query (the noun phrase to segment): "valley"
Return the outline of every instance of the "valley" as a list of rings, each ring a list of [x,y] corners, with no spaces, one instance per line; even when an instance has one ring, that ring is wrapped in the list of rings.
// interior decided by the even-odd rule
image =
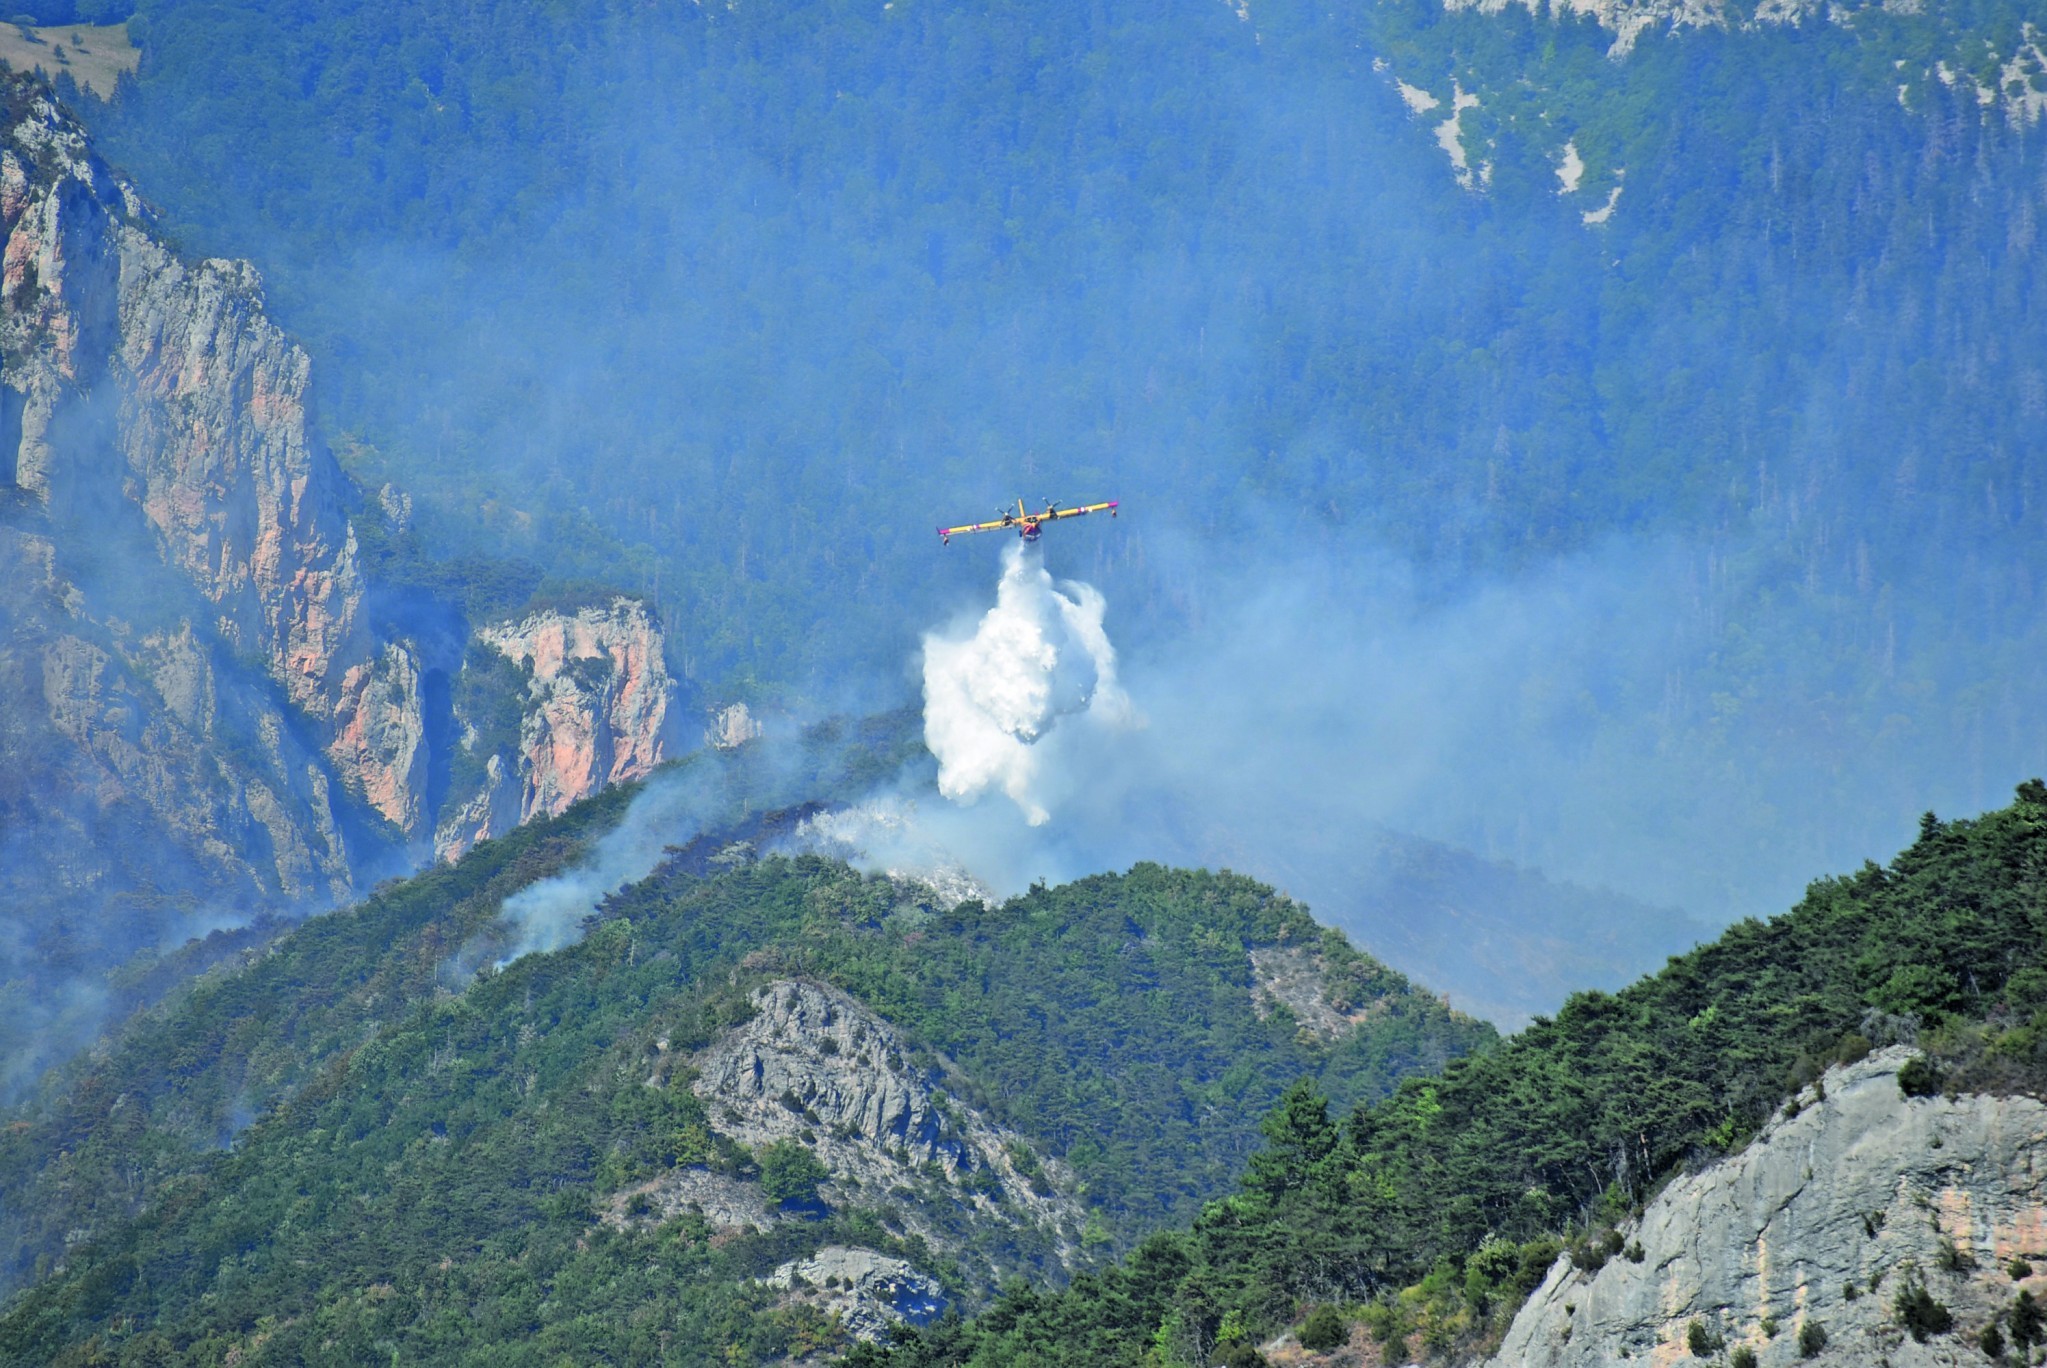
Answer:
[[[1831,1368],[2047,1366],[2047,708],[2044,212],[2047,22],[2026,4],[1150,0],[530,6],[488,0],[20,0],[0,53],[0,1365],[717,1364],[789,1368]],[[976,509],[1050,506],[1106,517],[948,537]]]

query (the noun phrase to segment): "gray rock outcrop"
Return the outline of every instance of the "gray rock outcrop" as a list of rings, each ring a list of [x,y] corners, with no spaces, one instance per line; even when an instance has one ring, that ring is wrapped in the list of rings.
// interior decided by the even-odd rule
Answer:
[[[722,1132],[753,1147],[791,1138],[806,1143],[833,1174],[839,1192],[850,1193],[849,1182],[883,1192],[936,1173],[959,1187],[955,1201],[980,1208],[993,1221],[1033,1221],[1052,1229],[1080,1229],[1080,1208],[1041,1176],[1035,1185],[1017,1157],[1030,1149],[1019,1137],[996,1126],[948,1088],[943,1073],[913,1062],[911,1049],[899,1031],[835,987],[786,979],[761,988],[754,996],[755,1016],[700,1054],[693,1090],[711,1106],[713,1123]],[[1032,1159],[1042,1176],[1047,1166]]]
[[[756,1183],[739,1180],[701,1167],[674,1169],[615,1193],[606,1203],[599,1219],[615,1229],[629,1228],[637,1221],[659,1223],[695,1210],[712,1227],[764,1230],[782,1219]]]
[[[905,1261],[867,1249],[827,1245],[808,1258],[783,1263],[765,1281],[765,1285],[791,1292],[790,1299],[810,1302],[828,1315],[837,1315],[847,1332],[860,1340],[879,1340],[897,1324],[925,1325],[942,1315],[948,1303],[940,1284]]]
[[[1369,1018],[1373,1010],[1384,1008],[1380,1000],[1366,1007],[1338,1008],[1328,992],[1326,958],[1304,946],[1266,946],[1252,948],[1248,953],[1253,973],[1253,1008],[1262,1020],[1282,1005],[1293,1013],[1303,1032],[1325,1040],[1338,1039]]]
[[[1716,1363],[1745,1347],[1763,1368],[1799,1363],[1865,1368],[1987,1363],[1976,1337],[2026,1289],[2047,1298],[2047,1105],[2027,1097],[1906,1098],[1896,1078],[1911,1050],[1895,1048],[1828,1073],[1795,1115],[1775,1121],[1745,1150],[1701,1173],[1676,1180],[1651,1202],[1630,1239],[1640,1246],[1588,1274],[1562,1258],[1516,1318],[1490,1368],[1573,1368],[1626,1363],[1673,1365],[1694,1362],[1690,1327],[1696,1321]],[[1953,1330],[1917,1341],[1899,1320],[1898,1295],[1916,1286],[1953,1317]],[[1825,1346],[1808,1357],[1799,1344],[1808,1322],[1821,1328]],[[2016,1282],[2010,1267],[2025,1256],[2038,1271]]]

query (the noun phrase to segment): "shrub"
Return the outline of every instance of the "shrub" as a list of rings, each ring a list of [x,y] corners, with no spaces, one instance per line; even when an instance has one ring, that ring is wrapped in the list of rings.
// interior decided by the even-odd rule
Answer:
[[[1729,1363],[1731,1368],[1757,1368],[1758,1360],[1754,1351],[1746,1346],[1739,1346],[1731,1352]]]
[[[1828,1335],[1821,1324],[1814,1320],[1806,1320],[1801,1327],[1798,1336],[1798,1346],[1801,1357],[1809,1359],[1818,1356],[1828,1343]]]
[[[1390,1298],[1383,1297],[1365,1308],[1362,1319],[1372,1337],[1382,1345],[1390,1347],[1406,1337],[1410,1327],[1398,1304]]]
[[[1980,1332],[1978,1339],[1979,1346],[1984,1354],[1993,1360],[2001,1359],[2005,1349],[2005,1340],[1994,1320]]]
[[[1326,1352],[1337,1347],[1347,1339],[1347,1328],[1341,1315],[1333,1306],[1323,1305],[1315,1308],[1305,1320],[1298,1337],[1303,1347],[1316,1352]]]
[[[1924,1343],[1930,1336],[1946,1334],[1953,1328],[1953,1317],[1947,1308],[1935,1300],[1923,1286],[1915,1283],[1901,1289],[1894,1304],[1899,1321],[1917,1342]]]
[[[819,1186],[829,1175],[829,1171],[810,1151],[797,1142],[784,1139],[765,1147],[757,1155],[763,1190],[770,1199],[783,1204],[809,1204],[817,1200]]]
[[[2023,1280],[2031,1276],[2033,1272],[2032,1266],[2022,1258],[2012,1260],[2008,1268],[2009,1276],[2016,1281]]]
[[[1939,1093],[1943,1081],[1938,1070],[1923,1056],[1914,1056],[1898,1071],[1897,1080],[1902,1094],[1907,1097],[1927,1097]]]
[[[2013,1338],[2021,1347],[2029,1348],[2042,1339],[2047,1317],[2037,1301],[2029,1291],[2020,1291],[2010,1314],[2010,1322]]]
[[[1561,1244],[1553,1237],[1543,1236],[1520,1246],[1518,1264],[1510,1285],[1513,1295],[1519,1299],[1524,1299],[1537,1287],[1541,1285],[1562,1249]]]
[[[1625,1241],[1618,1231],[1609,1229],[1598,1235],[1588,1235],[1571,1248],[1571,1257],[1574,1265],[1586,1272],[1597,1272],[1615,1255],[1622,1251]]]
[[[1250,1342],[1242,1340],[1233,1340],[1219,1346],[1217,1362],[1224,1368],[1269,1368],[1269,1363]]]
[[[1687,1331],[1687,1346],[1692,1356],[1703,1359],[1711,1356],[1715,1348],[1714,1342],[1702,1321],[1695,1318],[1689,1324]]]

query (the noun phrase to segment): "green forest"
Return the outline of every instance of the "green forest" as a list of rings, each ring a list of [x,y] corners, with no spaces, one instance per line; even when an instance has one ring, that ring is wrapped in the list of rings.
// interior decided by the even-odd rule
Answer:
[[[1196,1211],[1257,1148],[1258,1119],[1299,1077],[1346,1101],[1373,1098],[1496,1039],[1313,922],[1300,906],[1242,878],[1141,866],[988,907],[972,901],[947,911],[908,886],[806,855],[692,875],[685,857],[607,901],[579,946],[522,958],[451,991],[447,961],[491,926],[506,891],[564,865],[604,814],[580,808],[283,936],[247,963],[219,969],[131,1028],[108,1056],[78,1061],[0,1133],[0,1182],[13,1240],[37,1280],[0,1315],[0,1359],[54,1363],[143,1362],[357,1362],[369,1357],[553,1363],[560,1353],[697,1364],[730,1352],[747,1362],[838,1341],[820,1316],[778,1310],[754,1280],[783,1261],[835,1241],[909,1255],[969,1301],[988,1292],[974,1267],[1062,1276],[1043,1250],[968,1221],[938,1250],[904,1234],[887,1201],[734,1237],[694,1218],[628,1231],[593,1223],[601,1199],[646,1175],[692,1163],[807,1190],[789,1158],[703,1140],[717,1122],[686,1088],[642,1081],[657,1039],[691,1051],[747,1017],[749,990],[770,978],[811,978],[851,991],[965,1081],[963,1097],[1062,1162],[1090,1216],[1084,1254],[1097,1261]],[[1255,1010],[1248,946],[1297,946],[1322,958],[1327,983],[1363,1023],[1330,1042],[1304,1029],[1288,1009]],[[90,1245],[64,1249],[65,1230],[95,1229]],[[940,1187],[921,1198],[940,1211],[955,1203]]]
[[[1747,921],[1618,994],[1584,993],[1499,1048],[1451,1062],[1438,1076],[1410,1078],[1389,1098],[1345,1108],[1304,1080],[1261,1123],[1265,1144],[1246,1166],[1234,1193],[1208,1204],[1188,1229],[1151,1238],[1122,1265],[1061,1291],[1018,1288],[980,1318],[948,1321],[889,1348],[864,1347],[849,1360],[864,1367],[1200,1364],[1263,1340],[1318,1305],[1365,1322],[1387,1344],[1413,1336],[1432,1354],[1475,1347],[1497,1333],[1564,1250],[1589,1267],[1623,1249],[1614,1229],[1669,1175],[1737,1150],[1784,1101],[1834,1062],[1854,1059],[1907,1033],[1932,1060],[1921,1088],[2047,1093],[2047,786],[2029,780],[2012,806],[1970,821],[1925,819],[1919,839],[1888,864],[1816,882],[1796,908],[1767,922]]]
[[[686,858],[606,901],[580,946],[487,971],[459,993],[432,987],[448,952],[490,929],[504,889],[565,863],[604,814],[538,826],[285,936],[267,953],[201,980],[0,1130],[0,1180],[9,1194],[95,1193],[59,1220],[94,1222],[96,1238],[61,1255],[46,1229],[40,1278],[0,1314],[0,1353],[20,1362],[358,1362],[397,1355],[447,1361],[752,1361],[845,1348],[840,1329],[757,1282],[774,1265],[834,1241],[900,1254],[938,1272],[967,1314],[850,1351],[852,1365],[1206,1364],[1315,1314],[1438,1354],[1487,1344],[1561,1253],[1591,1266],[1620,1252],[1619,1227],[1668,1176],[1733,1152],[1825,1066],[1905,1038],[1927,1051],[1924,1088],[2047,1091],[2047,787],[2029,781],[2011,806],[1970,821],[1925,817],[1919,839],[1889,863],[1818,881],[1786,915],[1742,924],[1618,994],[1586,993],[1508,1041],[1453,1015],[1267,889],[1236,877],[1143,866],[990,906],[935,907],[913,888],[807,855],[690,874]],[[692,1216],[626,1229],[595,1220],[604,1195],[677,1163],[811,1186],[786,1156],[702,1142],[715,1121],[687,1090],[642,1081],[657,1036],[691,1050],[744,1018],[752,985],[793,975],[849,990],[971,1081],[966,1097],[1066,1162],[1091,1213],[1090,1251],[1119,1260],[1065,1281],[1044,1252],[967,1225],[948,1249],[905,1235],[886,1209],[839,1208],[735,1238]],[[1320,953],[1332,996],[1369,1008],[1362,1026],[1326,1045],[1283,1010],[1254,1013],[1246,947],[1294,945]],[[993,1299],[970,1269],[983,1258],[1026,1276]],[[229,1136],[204,1136],[216,1117],[267,1097]]]

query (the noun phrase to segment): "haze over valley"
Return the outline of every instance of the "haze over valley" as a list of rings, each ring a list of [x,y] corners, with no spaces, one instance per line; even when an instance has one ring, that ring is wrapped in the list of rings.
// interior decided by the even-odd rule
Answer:
[[[2042,1363],[2047,1353],[2047,1212],[2035,1174],[2047,1062],[2047,675],[2046,343],[2046,20],[2023,4],[1287,3],[512,5],[492,0],[27,0],[0,32],[0,1098],[0,1361],[28,1363],[599,1362],[1079,1366]]]

